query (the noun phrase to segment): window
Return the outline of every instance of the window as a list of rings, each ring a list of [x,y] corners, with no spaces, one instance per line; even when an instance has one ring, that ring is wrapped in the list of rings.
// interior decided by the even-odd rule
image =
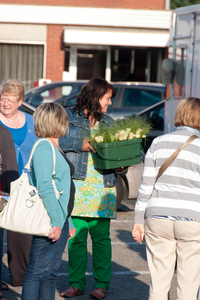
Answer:
[[[40,93],[38,93],[30,97],[28,102],[34,106],[36,107],[42,103],[45,102],[51,102],[62,98],[63,97],[67,96],[71,93],[72,89],[72,86],[68,85],[69,86],[59,86],[52,88],[50,88]]]
[[[65,71],[69,72],[69,65],[70,53],[70,49],[69,48],[65,48]]]
[[[77,96],[73,96],[75,97],[72,97],[66,101],[65,100],[64,107],[72,106],[76,105]]]
[[[163,131],[164,129],[164,104],[163,102],[145,111],[144,113],[140,114],[139,115],[146,118],[146,120],[150,122],[152,127],[152,130],[156,130]]]
[[[125,88],[124,95],[122,105],[122,107],[145,106],[150,106],[160,101],[161,99],[161,94],[160,92],[145,90],[144,88],[142,89],[133,89],[127,88],[126,90]]]
[[[106,60],[106,50],[92,50],[78,49],[77,54],[77,79],[80,80],[88,80],[94,77],[98,77],[105,78]]]
[[[112,107],[115,100],[115,98],[114,96],[111,100],[111,104],[112,103],[109,107]],[[116,93],[117,95],[118,90],[117,86],[116,88],[115,86]]]
[[[29,45],[7,44],[0,44],[0,82],[5,81],[11,78],[15,78],[21,81],[24,85],[26,91],[34,87],[34,82],[38,81],[39,78],[43,78],[43,61],[44,45]]]

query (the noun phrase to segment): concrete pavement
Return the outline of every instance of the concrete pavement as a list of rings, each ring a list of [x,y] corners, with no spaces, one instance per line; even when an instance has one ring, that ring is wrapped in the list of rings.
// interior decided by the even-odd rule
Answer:
[[[106,300],[148,300],[148,294],[150,278],[146,258],[145,243],[141,245],[137,244],[133,239],[131,233],[133,222],[132,224],[135,200],[127,200],[122,203],[117,214],[117,219],[111,221],[112,258],[112,267],[113,273],[110,284],[110,287],[107,294]],[[61,265],[57,279],[56,300],[60,300],[65,298],[59,297],[60,293],[69,287],[67,280],[68,275],[67,266],[67,246],[66,248],[63,257],[62,265]],[[91,299],[89,294],[93,289],[94,280],[92,274],[92,246],[90,238],[88,238],[88,267],[86,276],[87,280],[87,284],[85,294],[82,296],[78,296],[72,299],[81,300],[87,300]],[[9,291],[3,291],[3,295],[10,300],[16,300],[21,299],[21,287],[14,288],[9,285]],[[10,284],[9,272],[7,266],[6,243],[6,236],[5,241],[3,261],[3,279]],[[176,275],[174,275],[171,290],[171,300],[176,300]]]

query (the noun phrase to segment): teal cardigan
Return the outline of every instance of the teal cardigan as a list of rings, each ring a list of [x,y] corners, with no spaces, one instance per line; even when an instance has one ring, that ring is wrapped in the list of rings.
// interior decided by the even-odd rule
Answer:
[[[44,140],[38,144],[34,152],[32,157],[31,164],[30,183],[35,186],[38,190],[39,194],[42,199],[46,209],[49,215],[51,220],[52,226],[60,226],[61,230],[67,218],[68,212],[68,206],[70,194],[71,179],[70,176],[70,168],[68,164],[63,156],[58,149],[54,146],[55,151],[56,155],[56,165],[55,172],[56,170],[55,183],[58,191],[62,192],[58,200],[55,195],[54,190],[52,183],[53,163],[53,158],[51,144],[50,146],[49,142]],[[70,229],[74,227],[70,216],[68,219]]]

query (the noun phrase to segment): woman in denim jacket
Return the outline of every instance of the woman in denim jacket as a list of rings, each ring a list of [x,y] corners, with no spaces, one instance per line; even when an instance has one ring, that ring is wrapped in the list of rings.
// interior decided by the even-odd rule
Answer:
[[[95,299],[101,299],[105,298],[111,275],[111,251],[110,228],[110,218],[116,218],[116,191],[117,177],[116,170],[98,170],[94,168],[91,151],[96,152],[90,144],[90,140],[86,138],[100,123],[109,124],[115,121],[105,114],[109,105],[111,105],[111,100],[116,94],[114,87],[105,80],[98,78],[93,78],[82,89],[80,94],[77,99],[77,105],[73,108],[68,108],[67,112],[69,119],[69,130],[66,138],[60,138],[60,146],[65,153],[67,157],[75,166],[75,171],[73,176],[76,189],[74,208],[72,214],[73,223],[76,229],[76,236],[70,240],[68,246],[69,260],[68,267],[69,275],[68,280],[71,287],[60,295],[66,297],[73,297],[77,295],[81,295],[85,292],[86,280],[85,275],[87,267],[87,236],[89,230],[93,245],[92,249],[93,253],[93,273],[95,281],[95,288],[90,296]],[[124,168],[120,168],[119,172],[124,170]]]

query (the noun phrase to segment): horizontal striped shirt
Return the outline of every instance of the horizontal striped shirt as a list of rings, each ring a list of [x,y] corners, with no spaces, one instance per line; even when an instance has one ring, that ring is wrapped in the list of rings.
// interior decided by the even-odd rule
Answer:
[[[181,150],[177,157],[156,182],[156,179],[159,169],[166,160],[169,157],[187,140],[189,136],[195,134],[200,138],[200,133],[198,130],[184,126],[182,127],[178,127],[177,130],[172,133],[160,136],[154,139],[145,157],[144,169],[135,208],[134,223],[143,224],[145,217],[160,216],[172,216],[176,219],[182,219],[182,218],[194,220],[200,222],[200,139],[196,139]]]

